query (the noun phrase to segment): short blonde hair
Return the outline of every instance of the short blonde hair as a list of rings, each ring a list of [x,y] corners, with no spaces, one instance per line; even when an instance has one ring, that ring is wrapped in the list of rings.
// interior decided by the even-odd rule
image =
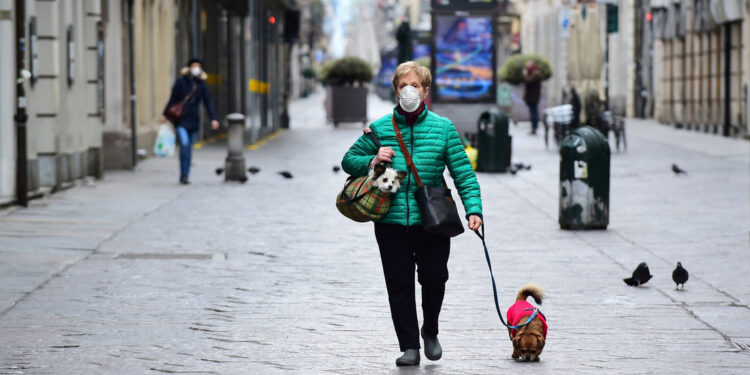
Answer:
[[[398,83],[401,78],[410,72],[414,72],[419,78],[421,83],[424,88],[429,88],[431,83],[431,74],[429,69],[420,65],[413,61],[406,61],[408,62],[401,63],[395,70],[392,82],[394,90],[397,90]]]

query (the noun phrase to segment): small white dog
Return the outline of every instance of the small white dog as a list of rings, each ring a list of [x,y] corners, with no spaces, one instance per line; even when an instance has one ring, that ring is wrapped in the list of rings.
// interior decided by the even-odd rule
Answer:
[[[392,168],[386,167],[384,163],[378,163],[371,169],[370,169],[368,177],[372,181],[372,185],[380,189],[381,191],[389,193],[396,193],[400,187],[401,180],[406,177],[406,172],[396,170]]]

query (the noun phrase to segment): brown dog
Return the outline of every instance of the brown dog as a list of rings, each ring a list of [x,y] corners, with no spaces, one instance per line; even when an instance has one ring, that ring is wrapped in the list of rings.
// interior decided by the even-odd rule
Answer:
[[[542,312],[538,312],[529,323],[517,329],[513,329],[509,328],[509,335],[513,345],[513,349],[512,358],[528,361],[538,361],[546,340],[547,328],[546,320]],[[544,293],[543,289],[539,285],[533,284],[526,284],[519,290],[516,301],[508,310],[507,315],[507,322],[509,326],[515,326],[525,324],[535,311],[535,307],[525,300],[531,295],[537,304],[541,304]]]

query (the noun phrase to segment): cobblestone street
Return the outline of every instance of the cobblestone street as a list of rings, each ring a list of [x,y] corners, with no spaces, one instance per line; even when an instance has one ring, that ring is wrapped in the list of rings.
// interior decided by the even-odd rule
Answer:
[[[223,164],[227,145],[215,142],[195,151],[191,186],[179,186],[177,157],[145,159],[136,171],[107,172],[104,179],[32,201],[28,209],[16,207],[0,211],[0,374],[265,374],[288,373],[311,374],[583,374],[587,373],[750,374],[750,206],[750,147],[747,141],[675,129],[651,121],[627,120],[628,151],[612,153],[610,225],[606,231],[560,231],[558,224],[558,152],[553,144],[547,150],[541,137],[528,134],[528,124],[513,126],[513,160],[533,167],[516,175],[479,173],[488,239],[503,313],[513,302],[519,287],[534,280],[547,291],[542,309],[550,326],[547,342],[539,363],[520,363],[511,359],[512,346],[495,313],[490,280],[480,240],[470,232],[453,239],[449,279],[440,323],[444,357],[435,363],[423,358],[418,368],[396,368],[393,361],[400,354],[390,315],[379,255],[371,223],[359,225],[338,214],[333,201],[346,176],[331,171],[361,132],[361,124],[326,125],[321,90],[315,95],[291,103],[291,128],[254,150],[246,150],[247,165],[262,169],[245,184],[225,183],[213,170]],[[623,281],[641,261],[647,261],[654,279],[640,288],[627,287]],[[684,291],[676,291],[670,275],[678,260],[691,272]],[[369,101],[370,121],[390,112],[392,106],[371,94]],[[672,162],[687,170],[687,175],[674,175]],[[276,174],[283,169],[294,174],[291,180]]]

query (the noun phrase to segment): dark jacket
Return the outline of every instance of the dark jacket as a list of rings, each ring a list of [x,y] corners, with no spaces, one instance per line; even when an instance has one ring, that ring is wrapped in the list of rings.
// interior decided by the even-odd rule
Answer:
[[[207,85],[204,81],[207,77],[205,73],[201,73],[201,76],[197,78],[192,75],[186,67],[181,70],[182,76],[176,80],[172,88],[171,95],[167,104],[164,109],[163,114],[167,114],[167,109],[172,105],[181,101],[188,95],[194,86],[196,86],[195,92],[191,96],[185,104],[183,108],[183,115],[181,119],[175,126],[183,127],[189,132],[195,132],[199,130],[200,126],[200,116],[199,109],[200,103],[202,100],[211,120],[217,120],[216,114],[213,107]]]
[[[525,87],[523,99],[529,105],[535,105],[539,102],[541,94],[541,89],[542,75],[540,70],[538,66],[534,65],[533,68],[528,71],[525,68],[523,74],[525,83]]]
[[[411,126],[406,123],[406,118],[395,109],[393,113],[382,117],[371,124],[370,128],[384,147],[391,147],[395,153],[392,163],[392,168],[407,172],[407,177],[401,181],[401,187],[391,199],[389,211],[384,218],[375,221],[381,223],[408,226],[421,224],[421,214],[415,196],[418,186],[411,171],[407,166],[392,125],[392,116],[396,119],[397,125],[402,133],[405,145],[409,150],[423,184],[431,186],[442,186],[444,170],[447,166],[457,191],[463,203],[467,216],[473,214],[482,215],[481,194],[478,182],[456,129],[451,121],[434,113],[425,108],[418,117],[415,124]],[[362,135],[347,152],[342,161],[342,166],[345,172],[356,177],[368,175],[370,160],[376,155],[378,148],[367,135]]]
[[[413,56],[412,45],[412,34],[410,26],[408,22],[402,22],[398,28],[396,34],[396,39],[398,43],[398,64],[412,60]]]

